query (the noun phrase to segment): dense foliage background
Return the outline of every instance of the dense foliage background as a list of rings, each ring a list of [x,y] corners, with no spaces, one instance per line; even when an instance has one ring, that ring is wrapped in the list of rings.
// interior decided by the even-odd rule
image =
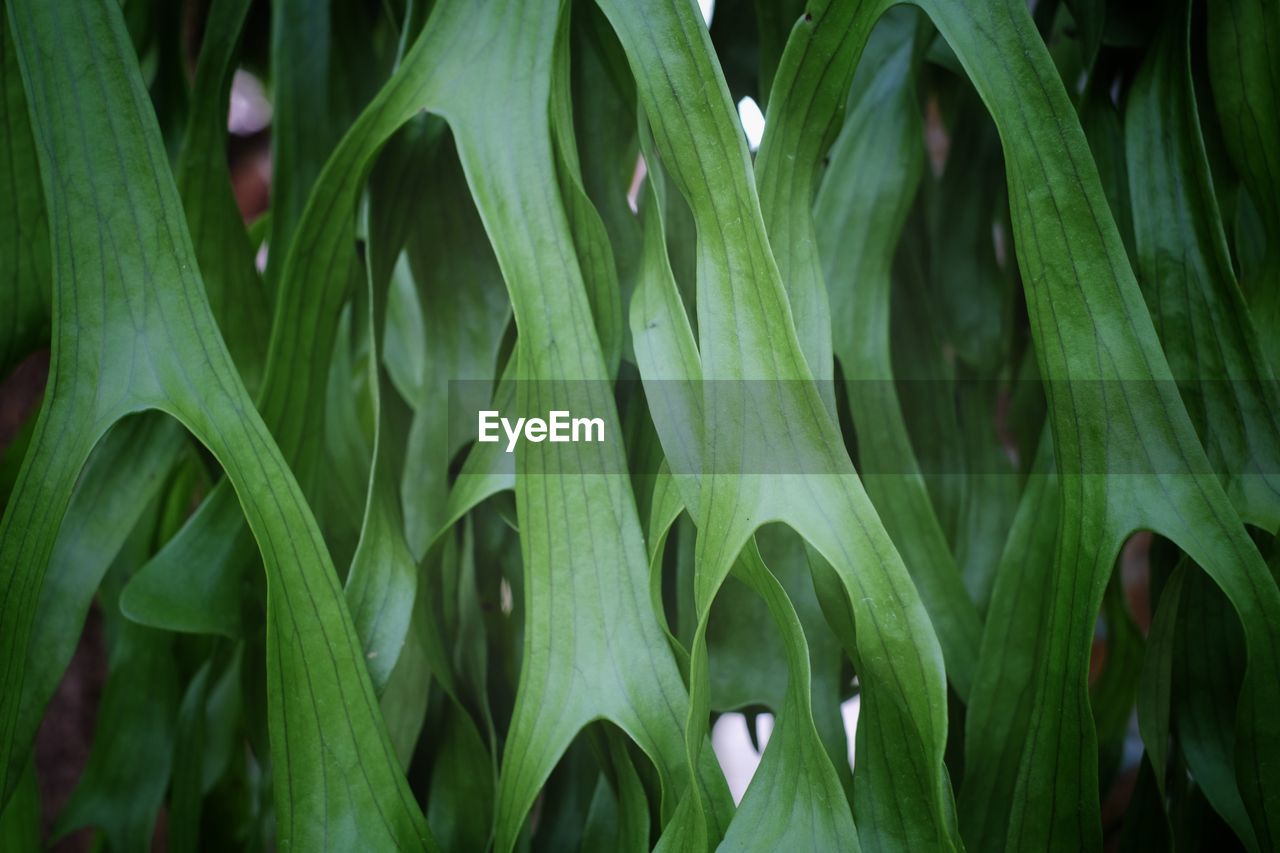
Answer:
[[[1280,840],[1280,395],[1280,11],[1276,0],[916,0],[723,0],[702,10],[689,0],[3,0],[0,172],[0,850],[37,849],[60,838],[107,849],[556,849],[1272,849]],[[613,441],[564,447],[475,443],[461,387],[503,413],[565,408],[606,418]],[[725,745],[744,716],[753,747]]]

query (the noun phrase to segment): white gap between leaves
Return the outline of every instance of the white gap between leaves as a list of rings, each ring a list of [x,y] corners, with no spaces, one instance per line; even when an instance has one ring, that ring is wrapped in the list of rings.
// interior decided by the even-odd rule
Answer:
[[[756,751],[749,736],[746,717],[741,713],[729,712],[721,715],[713,726],[711,736],[712,746],[726,779],[735,804],[740,803],[761,761],[761,754]],[[853,696],[840,706],[847,742],[847,759],[852,768],[854,761],[856,728],[860,709],[860,696]],[[756,720],[758,741],[762,752],[766,747],[774,726],[773,714],[759,714]]]
[[[745,96],[738,102],[737,107],[741,123],[747,138],[750,150],[754,152],[758,149],[763,136],[765,125],[765,118],[757,102],[749,96]]]

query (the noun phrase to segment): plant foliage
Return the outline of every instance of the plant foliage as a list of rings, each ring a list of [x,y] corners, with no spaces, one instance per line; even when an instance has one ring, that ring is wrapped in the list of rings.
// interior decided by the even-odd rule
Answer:
[[[1280,835],[1280,360],[1280,5],[1272,0],[1155,3],[1037,0],[720,0],[709,27],[689,0],[192,0],[2,0],[0,375],[46,345],[51,353],[45,396],[0,461],[0,849],[44,845],[36,736],[93,608],[100,611],[108,666],[89,759],[51,834],[92,827],[108,849],[566,850],[1276,849]],[[246,228],[233,189],[226,120],[238,68],[266,78],[272,106],[270,211]],[[560,409],[602,418],[609,440],[571,445],[475,442],[478,408],[533,415]],[[709,735],[730,711],[774,721],[753,778],[736,804]],[[733,103],[748,95],[768,108],[758,152],[750,151]],[[853,745],[841,705],[859,707]]]

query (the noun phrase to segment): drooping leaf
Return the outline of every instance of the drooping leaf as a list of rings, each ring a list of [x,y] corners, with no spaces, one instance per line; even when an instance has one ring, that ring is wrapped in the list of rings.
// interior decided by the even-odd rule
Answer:
[[[797,530],[832,566],[856,618],[865,716],[884,715],[924,796],[918,805],[924,819],[905,828],[922,842],[945,846],[954,829],[950,791],[941,762],[946,722],[941,654],[922,605],[852,468],[836,426],[806,365],[751,181],[745,143],[732,127],[728,92],[708,56],[707,38],[692,9],[640,9],[608,2],[603,7],[619,35],[637,78],[638,91],[665,169],[689,202],[698,226],[698,337],[704,393],[698,555],[694,594],[702,626],[713,595],[758,526],[776,519]],[[758,459],[764,446],[779,454],[776,472],[822,471],[820,478],[793,473],[766,475],[743,471],[742,459]],[[884,813],[861,817],[862,840],[900,831],[877,823],[887,819],[888,802]],[[698,756],[696,735],[690,731],[690,758]],[[811,20],[796,29],[804,45]],[[891,792],[869,791],[873,803]],[[777,396],[760,397],[760,387]]]
[[[396,765],[330,559],[298,487],[240,381],[209,310],[180,205],[119,10],[114,3],[76,5],[12,2],[8,6],[40,151],[51,233],[56,238],[54,295],[57,317],[49,395],[0,530],[0,568],[6,589],[0,650],[6,687],[0,694],[0,755],[9,792],[26,757],[31,731],[19,729],[20,689],[35,611],[50,553],[76,477],[98,436],[123,415],[142,408],[162,408],[175,416],[214,452],[235,487],[263,554],[271,589],[268,655],[270,724],[276,762],[290,771],[275,775],[281,841],[306,847],[345,846],[358,837],[414,846],[428,844],[425,824]],[[322,784],[328,773],[341,773],[348,783],[340,789]],[[79,67],[51,59],[66,52],[90,63]],[[105,161],[96,156],[103,143],[117,154]]]
[[[783,586],[765,564],[754,541],[735,566],[735,577],[754,594],[748,599],[733,594],[734,588],[713,590],[713,595],[730,609],[715,613],[710,596],[695,604],[696,625],[689,664],[692,708],[687,741],[691,767],[700,759],[702,733],[697,722],[718,698],[727,708],[755,702],[769,705],[777,715],[772,739],[722,842],[727,849],[751,849],[757,845],[821,849],[854,844],[856,838],[841,780],[813,721],[810,651],[798,616]],[[632,308],[631,325],[642,376],[655,395],[667,394],[666,385],[677,389],[655,424],[665,447],[690,468],[672,480],[678,488],[654,493],[669,498],[652,513],[650,561],[654,565],[681,504],[698,507],[702,451],[689,434],[697,432],[695,420],[701,409],[696,390],[702,371],[666,256],[657,193],[650,193],[646,203],[645,254]],[[734,656],[750,652],[751,619],[771,618],[781,635],[781,648],[758,649],[751,664]],[[701,801],[690,803],[684,816],[695,838],[708,832]],[[714,680],[709,669],[718,660],[738,676]],[[779,546],[787,540],[771,536],[764,540]],[[710,634],[722,631],[719,649]],[[765,603],[764,614],[755,606],[757,597]],[[656,165],[650,180],[662,181]],[[740,673],[749,666],[754,673]]]
[[[1046,615],[1029,732],[1008,827],[1009,846],[1099,844],[1096,753],[1086,686],[1089,648],[1101,595],[1123,540],[1136,529],[1154,529],[1186,549],[1227,593],[1245,625],[1251,667],[1240,697],[1239,721],[1254,754],[1270,752],[1278,732],[1264,715],[1278,681],[1271,637],[1280,607],[1280,593],[1212,472],[1183,407],[1135,281],[1070,102],[1025,7],[1016,2],[945,4],[923,4],[962,62],[1000,129],[1009,177],[1014,236],[1041,373],[1046,383],[1063,496],[1052,595]],[[1268,812],[1269,765],[1256,763],[1245,771],[1247,798],[1258,817]]]
[[[962,697],[968,693],[982,627],[928,494],[897,399],[890,357],[890,272],[896,238],[904,223],[924,165],[915,89],[913,12],[891,27],[883,28],[863,56],[866,62],[855,81],[848,118],[830,156],[831,162],[815,205],[814,219],[821,224],[817,240],[831,297],[831,322],[857,436],[862,479],[873,504],[917,583],[948,661],[948,675]]]

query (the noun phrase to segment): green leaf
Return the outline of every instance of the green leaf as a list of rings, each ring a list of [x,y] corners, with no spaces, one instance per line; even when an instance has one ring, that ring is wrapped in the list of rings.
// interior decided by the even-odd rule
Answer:
[[[254,265],[253,250],[236,205],[226,160],[226,117],[238,41],[250,5],[244,0],[221,0],[210,8],[193,90],[193,104],[175,174],[210,306],[246,387],[255,390],[261,380],[270,324],[267,296]],[[194,567],[243,566],[252,558],[254,543],[245,526],[226,524],[226,531],[194,526],[134,576],[122,595],[122,608],[136,622],[172,630],[235,635],[240,632],[239,574],[225,571],[194,571]],[[236,518],[235,498],[225,486],[219,496],[201,507],[200,513]]]
[[[749,599],[734,595],[735,586],[713,591],[723,608],[717,614],[708,597],[698,604],[690,664],[691,712],[687,740],[691,767],[702,754],[700,719],[713,704],[728,708],[762,701],[776,711],[777,720],[770,743],[722,843],[728,849],[754,849],[757,845],[825,849],[850,843],[856,838],[840,777],[815,726],[812,699],[810,652],[799,617],[784,588],[765,565],[753,541],[735,567],[735,576],[755,594]],[[702,371],[666,256],[657,193],[651,192],[646,202],[645,254],[632,308],[631,325],[642,376],[655,396],[666,394],[668,385],[696,392]],[[701,408],[696,393],[677,393],[667,400],[675,405],[658,416],[657,431],[672,454],[689,454],[690,471],[702,471],[701,452],[688,434]],[[655,507],[652,516],[660,527],[651,530],[652,561],[659,556],[669,527],[681,508],[676,491],[654,490],[667,506]],[[751,640],[758,634],[761,615],[754,599],[758,595],[781,634],[781,651]],[[697,475],[683,474],[672,479],[685,505],[699,499]],[[706,833],[701,801],[689,807],[695,837]],[[713,679],[709,660],[729,670],[728,678]],[[662,174],[654,166],[649,180],[660,183]],[[770,536],[764,540],[778,546],[787,540]],[[824,696],[833,706],[839,700],[825,692]],[[782,558],[794,566],[796,556]],[[735,660],[734,653],[753,656]]]
[[[139,850],[148,848],[169,781],[180,698],[177,667],[171,642],[159,632],[130,623],[120,615],[117,604],[122,579],[141,559],[155,528],[157,514],[154,502],[134,529],[103,586],[104,631],[109,647],[108,673],[96,719],[94,741],[85,769],[54,827],[53,837],[87,825],[101,828],[111,850]]]
[[[1163,584],[1147,637],[1147,650],[1139,677],[1137,700],[1137,716],[1145,751],[1144,760],[1153,775],[1153,781],[1162,796],[1165,792],[1170,753],[1171,721],[1172,660],[1184,583],[1187,573],[1187,563],[1181,563]]]
[[[333,47],[331,29],[333,0],[306,3],[299,0],[282,0],[271,5],[271,67],[273,80],[272,161],[276,171],[272,188],[272,215],[268,240],[269,283],[275,279],[278,268],[282,266],[314,184],[336,141],[332,125],[326,124],[319,131],[313,123],[315,117],[326,114],[330,108],[329,87]]]
[[[1189,569],[1178,619],[1174,651],[1173,702],[1176,736],[1187,765],[1207,801],[1226,821],[1248,849],[1257,849],[1259,844],[1243,797],[1250,761],[1237,751],[1238,738],[1235,721],[1236,702],[1231,701],[1239,691],[1244,669],[1244,651],[1240,629],[1227,600],[1199,569]]]
[[[1005,843],[1011,846],[1099,846],[1096,749],[1086,686],[1089,647],[1102,592],[1123,540],[1136,529],[1154,529],[1188,551],[1227,593],[1244,623],[1251,667],[1240,697],[1240,728],[1254,755],[1270,753],[1280,732],[1263,710],[1275,704],[1280,668],[1273,637],[1280,618],[1280,594],[1206,460],[1180,400],[1131,270],[1070,102],[1024,5],[1006,0],[997,3],[923,4],[966,68],[1000,130],[1008,168],[1015,241],[1041,373],[1045,377],[1063,498],[1051,600],[1043,619],[1044,641],[1033,680],[1034,704]],[[1272,767],[1258,761],[1245,771],[1251,807],[1259,817],[1275,808],[1266,803]],[[1136,460],[1143,462],[1132,475],[1106,476]]]
[[[984,629],[980,656],[965,723],[965,775],[958,804],[962,836],[972,849],[999,849],[1005,842],[1009,803],[1013,798],[1035,698],[1027,688],[1033,681],[1043,637],[1042,613],[1047,609],[1061,501],[1060,488],[1055,468],[1051,438],[1046,430],[1021,497],[997,570]]]
[[[1103,38],[1103,34],[1106,26],[1107,6],[1106,0],[1065,0],[1077,28],[1086,67],[1092,65],[1096,57]]]
[[[387,307],[388,324],[384,356],[389,376],[414,413],[409,429],[400,492],[410,550],[419,559],[448,518],[448,468],[473,423],[463,421],[463,406],[440,406],[453,392],[458,400],[471,399],[469,390],[494,377],[503,330],[511,319],[499,268],[470,195],[451,139],[438,124],[433,128],[411,121],[404,139],[396,138],[383,155],[381,169],[392,171],[385,195],[411,207],[404,218],[414,226],[406,237],[407,267],[397,266]],[[430,190],[404,201],[400,188],[416,183]]]
[[[188,444],[184,431],[171,419],[157,412],[132,415],[113,426],[95,449],[80,476],[49,557],[26,650],[26,676],[19,691],[18,730],[28,740],[34,737],[44,712],[72,658],[95,594],[128,538],[169,483],[169,470]]]
[[[16,51],[7,18],[0,23],[0,120],[6,131],[0,135],[0,162],[3,166],[6,190],[0,206],[0,285],[0,358],[0,378],[6,377],[21,359],[48,339],[51,310],[51,300],[48,228],[43,197],[37,177],[39,168]]]
[[[35,850],[40,848],[42,843],[41,808],[40,795],[33,757],[28,763],[15,791],[0,814],[0,842],[6,849],[21,850]]]
[[[306,847],[347,846],[357,839],[414,846],[428,844],[425,824],[396,763],[331,562],[303,496],[238,378],[209,310],[179,202],[118,8],[112,3],[77,5],[74,15],[62,4],[14,2],[8,5],[39,146],[51,234],[56,234],[54,294],[58,320],[51,369],[51,389],[0,530],[0,574],[6,593],[0,608],[6,630],[0,638],[5,689],[0,692],[0,755],[9,792],[24,761],[29,735],[17,729],[19,692],[38,594],[76,476],[95,441],[116,419],[137,409],[160,408],[174,415],[213,451],[235,487],[262,551],[270,585],[268,662],[270,724],[275,762],[287,770],[276,775],[280,843]],[[341,788],[323,784],[329,775],[347,780]],[[77,55],[81,64],[53,60]],[[98,157],[103,144],[113,156]]]
[[[1260,265],[1241,282],[1263,335],[1261,342],[1272,369],[1280,369],[1280,296],[1276,284],[1280,277],[1280,170],[1275,166],[1280,159],[1280,65],[1280,6],[1267,0],[1226,0],[1208,5],[1207,38],[1210,80],[1223,142],[1265,233],[1265,250]]]
[[[996,376],[1009,338],[1012,277],[996,255],[995,229],[1000,228],[1007,236],[1007,202],[1003,185],[1004,165],[996,129],[968,82],[962,80],[954,108],[955,116],[948,122],[946,163],[941,176],[925,175],[925,216],[929,234],[930,306],[941,333],[961,361],[971,367],[981,381]],[[920,133],[912,141],[912,158],[920,157]],[[906,204],[910,199],[894,198],[895,205]]]
[[[755,530],[768,521],[781,520],[801,534],[837,572],[842,593],[856,615],[864,719],[873,730],[894,732],[896,754],[920,783],[921,800],[911,803],[925,819],[905,828],[920,843],[949,846],[953,831],[950,788],[941,764],[946,715],[941,653],[917,594],[853,470],[836,427],[805,362],[751,180],[745,144],[733,127],[727,89],[709,57],[708,39],[692,8],[639,10],[626,4],[603,4],[626,49],[664,167],[689,202],[698,226],[698,311],[703,407],[698,556],[695,593],[701,631],[713,596]],[[794,464],[818,465],[824,476],[749,474],[739,464],[749,448],[775,448]],[[870,791],[870,804],[883,803],[884,812],[869,814],[859,809],[863,843],[901,830],[887,825],[892,792]],[[778,395],[746,415],[752,383]],[[691,759],[696,757],[696,735],[690,731]]]
[[[908,434],[894,386],[890,347],[890,271],[894,246],[907,217],[925,163],[915,89],[915,17],[910,13],[880,27],[864,54],[845,125],[830,154],[831,162],[814,206],[813,220],[821,224],[817,235],[832,304],[831,323],[857,437],[863,483],[876,510],[908,566],[942,645],[950,680],[962,697],[968,694],[982,626],[932,505]]]
[[[1191,77],[1189,49],[1190,10],[1170,18],[1135,80],[1126,111],[1125,123],[1136,240],[1136,265],[1143,291],[1172,372],[1207,455],[1243,520],[1274,533],[1280,529],[1280,392],[1264,354],[1260,336],[1234,275],[1209,170]]]
[[[91,827],[98,847],[139,850],[159,837],[175,849],[786,849],[1272,849],[1280,824],[1280,403],[1274,377],[1277,318],[1276,91],[1280,89],[1275,0],[1140,9],[1100,0],[914,0],[915,10],[884,0],[380,0],[211,0],[191,9],[161,0],[1,0],[0,371],[22,362],[0,394],[0,848],[42,845],[35,737],[97,599],[111,661],[90,762],[54,831]],[[479,442],[477,410],[513,418],[563,410],[605,421],[605,442]],[[727,712],[748,720],[753,774],[735,810],[727,782],[743,767],[719,736]],[[748,95],[769,108],[758,153],[750,152],[733,102]],[[244,98],[271,123],[246,137],[227,125]],[[274,207],[247,227],[239,214],[246,186]],[[35,406],[49,340],[49,388]]]
[[[211,308],[241,376],[250,392],[257,390],[266,356],[271,314],[266,294],[254,264],[254,254],[232,190],[226,152],[227,116],[238,43],[251,0],[219,0],[211,5],[205,26],[192,94],[192,107],[174,176],[187,213],[188,225]]]

